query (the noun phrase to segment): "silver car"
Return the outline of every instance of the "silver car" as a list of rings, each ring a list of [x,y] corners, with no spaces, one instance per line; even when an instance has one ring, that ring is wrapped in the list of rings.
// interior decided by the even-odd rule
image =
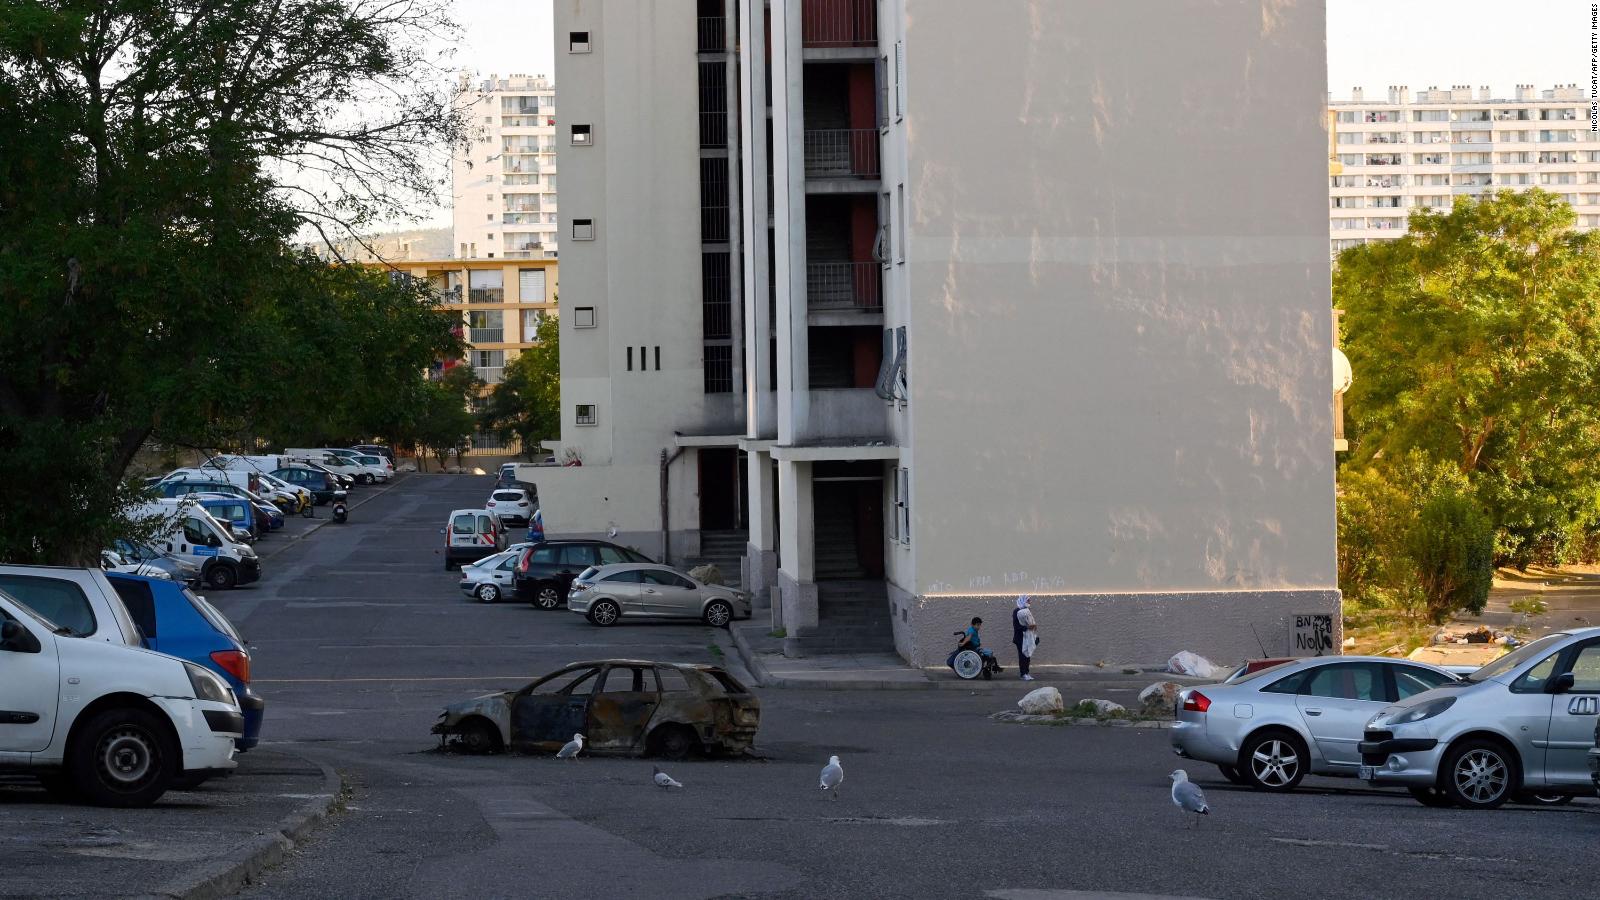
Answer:
[[[714,627],[724,627],[736,618],[749,618],[751,614],[750,598],[747,593],[723,586],[706,584],[666,566],[653,564],[624,563],[587,568],[572,583],[567,597],[568,608],[600,626],[614,625],[620,618],[682,618],[699,619]]]
[[[514,547],[462,566],[459,587],[464,594],[484,603],[495,603],[514,592],[515,565],[520,557],[520,548]]]
[[[1550,633],[1482,667],[1461,682],[1409,697],[1380,711],[1367,723],[1360,776],[1377,785],[1402,785],[1425,805],[1488,809],[1517,798],[1549,803],[1592,791],[1587,755],[1595,740],[1597,715],[1600,711],[1600,627]]]
[[[1307,774],[1355,777],[1362,763],[1359,747],[1367,720],[1389,704],[1454,681],[1452,674],[1427,664],[1384,657],[1316,657],[1297,660],[1230,678],[1227,682],[1185,689],[1177,697],[1176,721],[1169,737],[1178,756],[1216,764],[1228,780],[1265,790],[1282,792],[1293,790]]]

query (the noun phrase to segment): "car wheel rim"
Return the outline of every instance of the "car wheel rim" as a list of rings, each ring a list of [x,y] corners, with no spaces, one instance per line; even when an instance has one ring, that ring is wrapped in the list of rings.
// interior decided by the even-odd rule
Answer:
[[[719,604],[715,604],[708,610],[707,617],[709,624],[719,627],[727,624],[731,616],[729,611],[726,607]]]
[[[1506,765],[1499,755],[1486,749],[1475,749],[1464,755],[1457,763],[1454,774],[1456,789],[1462,796],[1475,803],[1486,803],[1497,799],[1504,791],[1508,782],[1508,774]]]
[[[494,603],[498,598],[498,592],[495,587],[486,585],[479,590],[480,599],[486,603]]]
[[[1292,782],[1298,772],[1298,754],[1292,746],[1283,740],[1274,739],[1258,745],[1251,759],[1252,772],[1261,783],[1273,787],[1282,787]]]
[[[553,609],[559,604],[559,597],[556,591],[552,588],[545,588],[540,591],[538,595],[538,601],[540,606],[547,609]]]
[[[608,603],[601,603],[595,609],[594,614],[596,622],[603,625],[608,625],[613,623],[617,617],[617,612],[615,607]]]
[[[150,778],[155,768],[155,751],[149,736],[138,729],[121,729],[108,735],[101,741],[99,757],[102,771],[113,787],[121,789],[131,789],[139,786]]]

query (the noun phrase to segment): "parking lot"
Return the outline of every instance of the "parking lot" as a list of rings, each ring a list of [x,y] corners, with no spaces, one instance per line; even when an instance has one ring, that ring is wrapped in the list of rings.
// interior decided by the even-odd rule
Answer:
[[[662,764],[685,788],[665,793],[651,784],[648,760],[441,754],[428,730],[446,702],[520,685],[575,659],[615,657],[718,663],[734,653],[721,632],[699,624],[634,624],[598,629],[570,612],[540,612],[525,604],[481,605],[460,595],[439,554],[444,515],[487,497],[490,478],[418,474],[354,507],[350,524],[320,529],[269,557],[270,578],[214,597],[254,646],[256,686],[269,702],[262,747],[334,767],[348,793],[339,811],[243,895],[258,898],[475,896],[1046,897],[1073,890],[1199,897],[1592,896],[1585,861],[1600,830],[1600,804],[1588,799],[1558,810],[1511,806],[1489,813],[1426,809],[1401,792],[1372,792],[1351,781],[1312,778],[1293,796],[1260,794],[1228,785],[1210,768],[1174,758],[1165,731],[1009,724],[987,718],[1016,699],[1006,691],[760,691],[764,720],[753,758]],[[236,809],[232,783],[275,765],[267,752],[243,757],[240,776],[191,792],[174,792],[151,812],[127,813],[54,805],[37,792],[0,792],[0,834],[16,835],[24,813],[112,829],[128,845]],[[38,864],[15,876],[34,844],[0,840],[0,896],[125,894],[160,889],[155,877],[100,888]],[[1210,796],[1214,813],[1196,826],[1169,804],[1167,773],[1182,763]],[[841,755],[847,776],[838,801],[817,791],[817,773],[831,754]],[[197,860],[174,854],[164,879]]]

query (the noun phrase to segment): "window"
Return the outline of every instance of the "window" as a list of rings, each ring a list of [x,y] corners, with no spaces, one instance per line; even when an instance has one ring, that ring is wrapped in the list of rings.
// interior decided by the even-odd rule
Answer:
[[[892,532],[893,539],[903,544],[910,545],[909,510],[909,469],[901,467],[895,470],[893,505],[895,517]]]
[[[599,565],[605,565],[619,564],[629,562],[619,548],[606,545],[599,545],[597,549],[599,556]]]
[[[474,368],[494,368],[503,367],[505,363],[505,350],[476,350],[471,351]]]
[[[522,323],[522,338],[525,343],[535,341],[538,329],[543,320],[543,316],[540,310],[523,310]]]
[[[596,316],[594,307],[575,307],[573,311],[574,328],[592,328],[596,327]]]
[[[895,103],[895,114],[897,122],[902,120],[904,115],[904,82],[905,78],[904,47],[903,41],[896,41],[894,49],[895,64],[894,79]]]
[[[575,671],[560,673],[533,687],[528,692],[534,695],[545,696],[562,694],[587,696],[593,688],[595,675],[598,671],[598,667],[587,667]]]
[[[590,32],[585,31],[574,31],[569,33],[569,53],[587,53],[591,52]]]
[[[1414,695],[1431,689],[1449,681],[1448,677],[1429,670],[1406,666],[1394,666],[1393,671],[1398,700],[1403,700]]]
[[[902,183],[897,185],[896,190],[894,252],[897,264],[904,264],[906,260],[906,233],[907,229],[905,187]]]
[[[96,620],[88,600],[82,590],[73,582],[56,579],[11,575],[0,575],[0,588],[50,622],[71,632],[72,636],[86,636],[96,631]]]
[[[619,667],[611,667],[606,673],[604,686],[599,690],[604,693],[654,693],[656,689],[656,680],[652,677],[647,678],[647,670],[643,667]]]
[[[1554,672],[1556,663],[1560,655],[1558,651],[1551,654],[1521,676],[1512,685],[1512,691],[1519,693],[1539,693],[1543,692],[1545,684]]]
[[[591,125],[587,124],[573,124],[571,127],[571,134],[570,141],[573,146],[586,146],[592,144],[592,136]]]
[[[642,573],[638,570],[630,570],[612,574],[601,580],[606,583],[635,584],[642,582]],[[605,552],[606,548],[602,548],[602,559],[606,556]]]
[[[1314,670],[1301,693],[1318,697],[1374,702],[1386,702],[1387,693],[1380,664],[1371,663],[1329,664]]]
[[[1572,664],[1571,671],[1574,676],[1574,685],[1570,691],[1582,693],[1600,693],[1600,644],[1591,644],[1581,649]]]
[[[1297,694],[1301,692],[1301,688],[1310,673],[1302,671],[1278,680],[1261,689],[1265,693],[1290,694]],[[1271,670],[1264,669],[1263,673]]]
[[[205,546],[215,537],[197,518],[185,518],[183,525],[184,538],[192,545]]]
[[[633,371],[633,348],[630,344],[626,349],[626,371]]]
[[[661,586],[690,589],[694,587],[693,583],[675,573],[658,570],[643,570],[641,573],[645,584],[653,584]]]
[[[687,679],[681,671],[675,668],[663,667],[657,667],[657,672],[663,692],[685,692],[690,690]]]
[[[575,416],[576,424],[582,426],[592,426],[597,424],[597,406],[593,404],[578,404],[575,408]]]
[[[129,581],[121,579],[109,579],[133,619],[146,639],[158,637],[155,603],[149,584],[141,581]]]
[[[556,563],[558,556],[558,547],[549,545],[546,545],[535,548],[530,557],[530,564],[539,564],[552,565]]]
[[[545,303],[547,282],[545,269],[539,268],[533,269],[520,269],[518,273],[519,289],[519,300],[523,303]]]
[[[571,565],[581,567],[587,567],[597,565],[598,557],[595,547],[585,544],[569,544],[560,546],[560,562],[565,565]]]
[[[661,368],[661,349],[659,345],[657,345],[653,348],[654,352],[654,369],[659,372]],[[641,358],[641,364],[643,361],[642,356]]]
[[[475,534],[475,530],[474,517],[469,514],[456,515],[452,520],[451,529],[453,534],[458,535],[471,535]]]
[[[572,239],[587,241],[595,239],[595,234],[594,221],[591,219],[574,219],[572,225]]]

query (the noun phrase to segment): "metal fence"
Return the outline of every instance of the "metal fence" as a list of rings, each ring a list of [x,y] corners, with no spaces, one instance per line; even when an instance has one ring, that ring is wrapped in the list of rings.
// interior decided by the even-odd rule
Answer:
[[[726,21],[724,17],[718,16],[711,17],[701,16],[698,20],[698,33],[697,50],[701,52],[717,52],[726,50]]]
[[[808,47],[877,47],[877,23],[876,0],[804,0],[802,11],[802,45]]]
[[[807,304],[810,309],[844,309],[877,310],[882,309],[881,284],[881,265],[876,262],[812,262],[807,265]]]
[[[830,129],[826,130],[809,130],[804,133],[805,173],[808,177],[829,178],[854,178],[869,179],[880,177],[879,134],[876,129]]]

